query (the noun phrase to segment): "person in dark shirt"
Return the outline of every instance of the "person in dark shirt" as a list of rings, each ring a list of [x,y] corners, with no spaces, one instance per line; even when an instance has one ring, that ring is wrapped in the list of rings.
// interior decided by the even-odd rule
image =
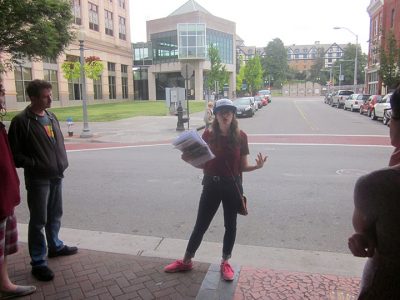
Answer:
[[[193,266],[192,259],[200,245],[204,234],[207,230],[222,201],[224,213],[224,218],[225,232],[223,240],[222,259],[220,268],[221,274],[224,280],[231,281],[234,279],[234,271],[228,261],[231,256],[235,241],[236,233],[237,214],[241,204],[242,189],[241,180],[241,173],[251,171],[262,168],[267,158],[258,152],[255,165],[249,165],[247,159],[249,152],[247,136],[244,132],[239,129],[235,114],[236,108],[230,99],[222,99],[215,102],[214,112],[215,118],[212,124],[211,128],[205,130],[203,134],[204,141],[208,144],[215,157],[201,166],[204,174],[203,181],[203,189],[200,200],[196,223],[188,243],[185,255],[182,260],[177,260],[164,268],[165,272],[175,272],[192,270]],[[187,160],[183,152],[182,159]]]
[[[68,161],[62,133],[56,116],[46,109],[51,108],[52,96],[52,87],[49,82],[42,80],[33,80],[28,85],[26,90],[31,102],[24,110],[12,119],[9,131],[9,139],[16,167],[24,168],[25,183],[30,217],[28,228],[28,245],[31,258],[32,274],[35,278],[41,281],[51,281],[55,275],[47,265],[47,257],[53,257],[76,254],[78,247],[70,247],[64,244],[59,238],[59,233],[63,211],[62,206],[62,181],[64,172],[68,165]]]

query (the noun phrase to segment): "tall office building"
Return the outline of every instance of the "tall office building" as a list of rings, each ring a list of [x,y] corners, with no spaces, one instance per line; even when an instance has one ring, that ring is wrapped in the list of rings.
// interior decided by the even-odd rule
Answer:
[[[27,60],[16,66],[14,70],[5,74],[6,102],[8,110],[19,110],[25,107],[29,101],[24,88],[33,79],[45,79],[53,84],[53,107],[59,107],[77,105],[81,104],[82,96],[80,79],[67,80],[64,76],[61,66],[65,60],[79,61],[80,53],[80,44],[78,40],[83,40],[83,51],[85,58],[93,56],[99,57],[104,66],[104,71],[98,80],[86,79],[87,102],[92,103],[99,103],[128,100],[133,98],[132,57],[130,34],[129,0],[71,0],[71,7],[74,17],[74,27],[77,32],[77,40],[73,41],[59,57],[55,60],[46,59],[38,62]]]

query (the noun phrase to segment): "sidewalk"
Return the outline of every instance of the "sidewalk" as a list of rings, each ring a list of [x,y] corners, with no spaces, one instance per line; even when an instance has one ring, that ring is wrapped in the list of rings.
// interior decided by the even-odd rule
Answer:
[[[27,249],[27,224],[18,224],[21,246],[18,254],[9,257],[10,278],[20,284],[35,284],[38,288],[38,292],[24,299],[199,299],[203,300],[218,299],[355,299],[359,286],[359,279],[364,261],[349,254],[308,251],[240,245],[235,245],[233,262],[236,275],[235,281],[230,283],[221,280],[219,272],[219,260],[221,247],[219,243],[203,242],[195,259],[195,269],[190,272],[175,274],[163,273],[163,267],[179,255],[176,249],[184,249],[188,241],[156,237],[148,237],[62,228],[61,235],[67,244],[78,245],[80,251],[74,256],[49,259],[49,265],[54,271],[56,276],[54,281],[46,283],[36,281],[30,274],[29,255]],[[140,117],[105,123],[96,122],[88,123],[94,137],[86,139],[79,138],[83,123],[74,124],[74,137],[67,137],[67,125],[61,122],[67,144],[97,143],[132,144],[140,145],[171,142],[179,133],[176,129],[177,118],[173,115],[164,117]],[[190,129],[194,129],[203,125],[203,113],[191,114]]]
[[[184,273],[170,274],[163,272],[163,267],[174,260],[170,259],[113,253],[90,250],[80,248],[78,254],[73,256],[49,259],[49,266],[55,273],[55,279],[50,282],[38,282],[30,274],[29,257],[26,244],[21,243],[19,253],[9,257],[9,273],[12,280],[19,284],[35,284],[38,289],[36,293],[24,299],[169,299],[197,299],[201,300],[224,299],[334,299],[354,299],[357,294],[359,283],[359,278],[312,273],[279,271],[273,269],[234,266],[237,275],[234,282],[224,282],[220,277],[218,264],[201,263],[196,260],[194,270]]]

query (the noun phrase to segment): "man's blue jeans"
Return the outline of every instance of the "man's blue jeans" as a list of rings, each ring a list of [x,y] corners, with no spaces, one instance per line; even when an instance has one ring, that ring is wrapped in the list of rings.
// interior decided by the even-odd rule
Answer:
[[[28,245],[31,258],[31,265],[34,267],[47,265],[46,253],[48,246],[49,251],[58,251],[63,247],[63,243],[58,237],[59,231],[61,226],[62,210],[62,178],[46,179],[34,179],[26,178],[27,200],[30,213],[30,217],[28,229]],[[46,238],[47,240],[47,247],[46,246]],[[45,232],[44,235],[43,228]]]

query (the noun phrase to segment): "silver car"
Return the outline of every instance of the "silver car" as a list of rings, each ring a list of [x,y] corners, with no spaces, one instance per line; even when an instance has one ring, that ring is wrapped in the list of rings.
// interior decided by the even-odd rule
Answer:
[[[385,109],[391,108],[390,103],[390,99],[392,95],[392,93],[388,93],[390,94],[385,95],[382,99],[375,104],[373,109],[371,113],[371,119],[374,120],[379,119],[383,119],[384,117],[384,113]]]
[[[343,108],[345,110],[349,109],[351,112],[355,111],[359,111],[361,106],[370,96],[369,94],[352,94],[345,100]]]

